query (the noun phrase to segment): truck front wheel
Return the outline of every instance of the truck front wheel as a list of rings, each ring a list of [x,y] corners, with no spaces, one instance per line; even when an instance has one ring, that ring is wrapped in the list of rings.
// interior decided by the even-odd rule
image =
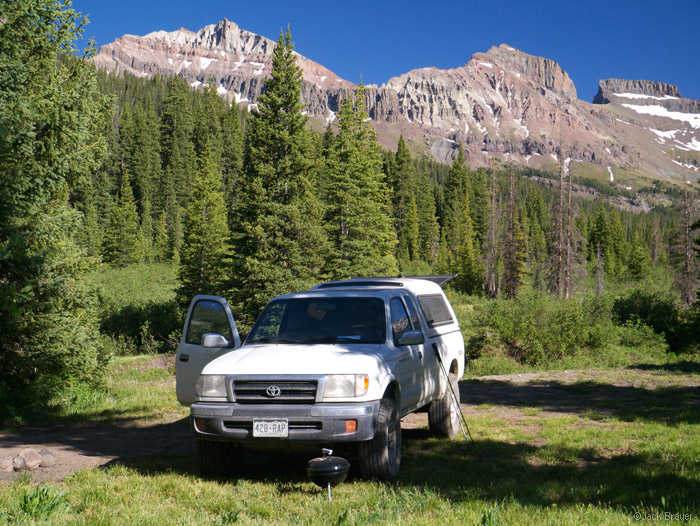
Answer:
[[[392,482],[398,478],[402,452],[402,437],[398,405],[395,399],[389,398],[383,398],[380,405],[375,436],[371,440],[359,443],[358,447],[360,472],[363,477]]]

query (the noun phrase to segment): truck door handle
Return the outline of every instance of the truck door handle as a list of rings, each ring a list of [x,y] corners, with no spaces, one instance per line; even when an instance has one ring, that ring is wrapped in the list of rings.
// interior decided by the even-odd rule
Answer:
[[[181,354],[179,358],[180,361],[183,362],[188,362],[189,358],[189,355],[187,354]]]

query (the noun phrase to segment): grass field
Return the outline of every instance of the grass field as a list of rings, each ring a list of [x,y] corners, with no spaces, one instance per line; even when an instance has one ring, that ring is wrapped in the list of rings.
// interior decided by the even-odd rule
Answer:
[[[101,468],[79,471],[62,482],[32,483],[24,476],[0,486],[0,524],[129,524],[159,525],[290,524],[461,524],[522,525],[678,523],[700,524],[700,364],[692,360],[608,369],[546,372],[463,379],[459,385],[474,443],[468,445],[462,440],[430,439],[424,419],[412,417],[404,425],[404,454],[399,484],[387,485],[353,478],[333,490],[333,501],[306,479],[304,467],[309,455],[289,453],[253,455],[236,479],[210,479],[200,476],[193,454],[164,454],[131,457]],[[119,358],[105,391],[96,399],[76,399],[73,411],[55,419],[67,425],[107,424],[127,419],[144,429],[182,420],[186,415],[176,404],[171,366],[161,355]]]

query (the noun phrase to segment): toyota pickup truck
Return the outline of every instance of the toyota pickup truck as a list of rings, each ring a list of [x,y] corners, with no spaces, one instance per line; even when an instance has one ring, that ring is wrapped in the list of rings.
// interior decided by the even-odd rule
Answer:
[[[439,352],[454,391],[458,394],[457,381],[464,373],[464,341],[453,310],[439,284],[428,279],[398,277],[357,279],[319,284],[311,290],[283,295],[270,300],[242,344],[228,303],[222,297],[199,295],[191,301],[176,359],[176,390],[179,403],[190,407],[190,420],[202,472],[214,475],[234,471],[246,446],[271,447],[301,442],[326,447],[351,446],[362,477],[390,481],[398,478],[402,449],[401,418],[413,412],[427,411],[431,433],[439,437],[453,437],[460,431],[459,416],[450,400],[449,388],[435,353]]]

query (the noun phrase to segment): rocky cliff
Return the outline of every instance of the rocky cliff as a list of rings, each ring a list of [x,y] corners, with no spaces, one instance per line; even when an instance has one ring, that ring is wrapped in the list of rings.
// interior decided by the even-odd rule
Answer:
[[[440,161],[450,161],[461,144],[471,165],[486,165],[493,159],[552,170],[563,154],[579,163],[578,172],[614,180],[630,172],[654,178],[696,178],[700,168],[700,102],[682,98],[675,86],[658,82],[611,79],[601,80],[593,104],[578,100],[575,86],[567,74],[554,60],[536,57],[503,44],[484,53],[475,53],[466,65],[452,69],[422,68],[394,77],[381,86],[366,86],[366,104],[383,145],[394,149],[401,133],[419,151],[429,152]],[[235,23],[225,20],[194,32],[184,29],[171,32],[159,31],[140,37],[128,34],[103,47],[93,61],[100,68],[142,76],[157,74],[179,75],[195,87],[212,81],[220,94],[241,105],[254,105],[270,70],[274,41],[239,28]],[[304,79],[302,94],[309,116],[321,124],[334,121],[341,101],[351,93],[355,86],[309,58],[297,55]]]

